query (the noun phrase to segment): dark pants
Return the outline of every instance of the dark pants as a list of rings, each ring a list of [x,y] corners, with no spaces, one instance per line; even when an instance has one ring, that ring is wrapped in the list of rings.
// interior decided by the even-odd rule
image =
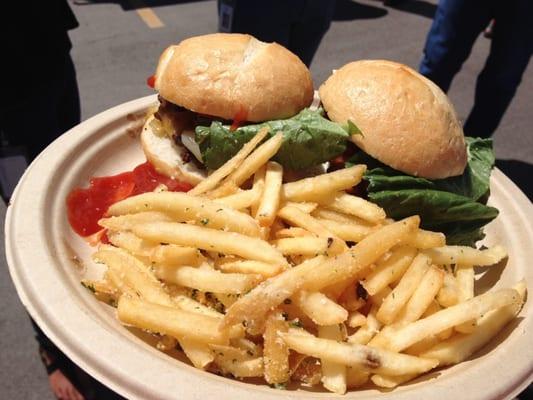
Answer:
[[[440,0],[433,23],[428,35],[424,50],[424,56],[420,66],[420,72],[438,85],[446,92],[449,88],[453,78],[469,55],[476,39],[494,17],[495,21],[494,32],[489,55],[483,69],[477,79],[474,106],[464,125],[465,135],[487,137],[492,135],[498,126],[518,87],[533,51],[533,0]]]
[[[47,369],[47,373],[50,374],[58,368],[63,373],[83,396],[85,400],[121,400],[124,398],[117,394],[90,376],[75,364],[58,349],[55,345],[44,333],[34,321],[30,318],[35,334],[36,339],[39,344],[39,350],[41,358]]]
[[[59,61],[51,76],[44,77],[33,87],[17,92],[15,100],[0,109],[0,128],[4,140],[12,147],[21,147],[25,149],[28,162],[32,161],[45,147],[62,134],[80,122],[80,103],[75,70],[69,52]]]
[[[244,33],[250,34],[265,42],[277,42],[295,53],[309,67],[314,56],[323,37],[329,28],[335,7],[335,0],[272,0],[264,1],[242,0],[219,0],[219,30],[223,32]]]

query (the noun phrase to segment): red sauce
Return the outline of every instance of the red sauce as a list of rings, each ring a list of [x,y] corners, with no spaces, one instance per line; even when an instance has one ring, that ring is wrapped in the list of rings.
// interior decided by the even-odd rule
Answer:
[[[248,114],[246,109],[243,107],[241,107],[233,119],[233,122],[230,128],[230,132],[235,130],[243,124],[247,119]]]
[[[154,88],[155,84],[155,75],[151,75],[153,76],[148,77],[146,81],[147,85],[151,88]]]
[[[112,176],[91,178],[89,188],[74,188],[67,197],[67,216],[72,229],[81,236],[89,236],[103,229],[96,223],[103,217],[111,205],[130,196],[152,191],[160,184],[165,184],[170,191],[188,191],[193,187],[189,184],[172,179],[158,173],[150,163],[146,162],[131,171]]]

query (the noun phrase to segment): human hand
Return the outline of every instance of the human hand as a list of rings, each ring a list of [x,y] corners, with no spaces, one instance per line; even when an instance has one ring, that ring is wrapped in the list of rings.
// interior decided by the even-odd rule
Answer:
[[[57,369],[48,376],[50,385],[53,392],[56,397],[60,400],[84,400],[84,398],[78,391],[70,381],[61,371],[62,370]]]

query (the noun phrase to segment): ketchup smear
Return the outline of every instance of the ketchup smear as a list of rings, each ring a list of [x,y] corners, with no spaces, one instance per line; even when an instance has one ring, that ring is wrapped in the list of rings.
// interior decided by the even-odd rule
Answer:
[[[158,185],[163,184],[171,191],[188,191],[193,187],[186,183],[159,174],[149,162],[144,162],[131,171],[112,176],[91,178],[89,188],[74,188],[67,197],[67,216],[72,229],[81,236],[89,236],[103,229],[97,222],[104,216],[111,205],[130,196],[153,191]]]
[[[241,107],[234,117],[233,122],[230,127],[230,131],[234,131],[242,125],[247,119],[248,114],[246,109],[243,107]]]
[[[147,85],[151,88],[154,88],[155,84],[155,75],[151,75],[153,76],[148,77],[146,81]]]

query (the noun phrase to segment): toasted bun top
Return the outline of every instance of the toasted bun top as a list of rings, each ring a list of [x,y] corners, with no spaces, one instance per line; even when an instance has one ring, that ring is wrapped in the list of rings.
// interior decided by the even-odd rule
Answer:
[[[287,118],[294,115],[313,101],[313,84],[309,70],[298,57],[285,48],[275,43],[264,43],[249,35],[239,34],[223,34],[219,33],[189,38],[176,45],[168,47],[161,56],[156,73],[155,87],[162,97],[173,103],[184,107],[195,112],[231,120],[237,117],[246,121],[257,122],[274,119]]]
[[[466,147],[463,132],[455,111],[447,96],[432,82],[407,66],[394,62],[379,60],[367,60],[349,63],[338,70],[320,87],[319,92],[324,107],[330,119],[336,122],[345,123],[350,120],[362,131],[363,135],[352,135],[352,141],[368,154],[393,168],[411,175],[434,179],[438,179],[463,174],[467,161]]]

